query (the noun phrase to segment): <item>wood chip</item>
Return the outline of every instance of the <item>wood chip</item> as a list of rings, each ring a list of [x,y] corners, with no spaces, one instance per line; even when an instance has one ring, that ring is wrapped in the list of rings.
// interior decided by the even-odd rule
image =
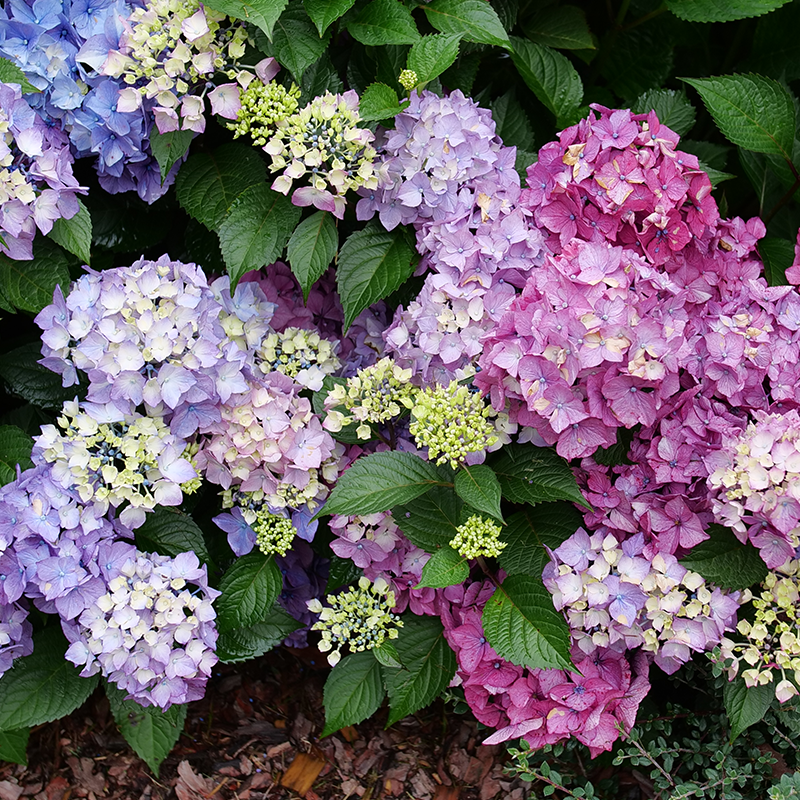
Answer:
[[[306,753],[299,753],[281,778],[281,785],[294,790],[301,795],[305,795],[312,787],[314,782],[319,775],[325,762],[322,758]]]
[[[459,787],[455,786],[448,786],[442,785],[437,787],[436,792],[434,796],[434,800],[458,800],[460,793]]]

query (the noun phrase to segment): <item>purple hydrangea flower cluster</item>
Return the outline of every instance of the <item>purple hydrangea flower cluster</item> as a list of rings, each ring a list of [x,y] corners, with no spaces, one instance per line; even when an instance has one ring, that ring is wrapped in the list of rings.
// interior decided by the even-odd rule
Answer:
[[[597,646],[629,651],[639,647],[655,656],[655,662],[667,673],[673,673],[695,653],[709,651],[719,644],[724,634],[735,626],[739,594],[707,585],[702,577],[680,565],[674,555],[658,553],[650,559],[644,556],[644,535],[639,533],[619,543],[612,534],[594,533],[590,536],[581,528],[555,550],[544,574],[544,584],[552,594],[556,610],[565,610],[574,642],[583,652],[591,653]]]
[[[66,135],[57,129],[49,126],[40,118],[23,97],[19,84],[0,84],[0,197],[0,251],[17,260],[33,259],[32,244],[37,229],[46,234],[52,230],[54,222],[60,218],[69,219],[79,212],[77,193],[85,191],[73,176],[72,167],[73,162]]]
[[[142,552],[124,542],[102,544],[96,557],[106,589],[75,620],[64,627],[71,644],[65,657],[82,668],[82,676],[90,676],[99,672],[143,706],[154,705],[166,710],[171,704],[182,704],[202,697],[213,666],[218,660],[214,649],[217,637],[212,601],[221,593],[208,586],[205,566],[201,566],[195,553],[182,553],[174,558]]]
[[[308,643],[308,634],[310,627],[317,619],[317,615],[309,611],[307,604],[309,600],[320,597],[325,593],[329,572],[329,560],[318,556],[307,542],[296,539],[292,549],[283,556],[276,556],[275,561],[281,572],[283,579],[283,587],[277,602],[288,614],[304,626],[285,639],[284,644],[293,647],[305,647]]]

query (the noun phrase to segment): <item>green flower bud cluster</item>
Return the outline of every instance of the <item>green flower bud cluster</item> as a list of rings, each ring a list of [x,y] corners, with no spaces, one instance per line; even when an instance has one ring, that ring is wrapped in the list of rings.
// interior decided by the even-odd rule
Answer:
[[[416,87],[419,82],[418,76],[415,71],[408,69],[403,69],[398,78],[399,83],[406,91],[410,92]]]
[[[753,622],[743,619],[738,622],[737,631],[746,638],[746,642],[736,642],[723,637],[716,661],[724,662],[730,681],[738,674],[741,660],[750,666],[742,671],[742,677],[748,687],[773,683],[776,673],[780,671],[781,679],[776,686],[776,696],[781,703],[799,693],[797,687],[800,683],[800,575],[800,561],[790,561],[780,569],[783,574],[770,572],[762,584],[762,590],[758,597],[753,597],[749,589],[745,591],[740,601],[742,605],[751,599],[755,614]],[[787,677],[787,673],[791,673],[792,681]]]
[[[261,552],[267,555],[275,554],[283,556],[291,547],[297,531],[289,518],[269,513],[264,508],[258,515],[252,527],[256,534],[256,542]]]
[[[323,607],[318,598],[307,602],[310,611],[321,616],[311,629],[321,631],[320,652],[329,652],[327,659],[331,666],[335,666],[342,657],[341,649],[346,645],[351,652],[359,652],[380,647],[386,639],[395,639],[398,635],[398,629],[404,625],[398,616],[390,611],[396,606],[395,596],[384,579],[379,577],[372,585],[367,577],[359,578],[358,588],[327,597],[328,607]]]
[[[264,83],[259,80],[252,80],[246,89],[240,90],[240,98],[241,106],[235,122],[226,124],[228,128],[234,132],[234,138],[249,135],[256,146],[264,146],[273,134],[277,123],[295,113],[299,104],[300,88],[293,84],[289,90],[275,81]]]
[[[314,391],[321,389],[324,377],[333,373],[340,367],[340,363],[334,352],[335,343],[323,338],[316,331],[290,327],[280,333],[272,332],[266,336],[256,354],[260,369],[265,375],[275,370],[295,379],[300,384]]]
[[[454,469],[464,462],[469,454],[482,451],[498,442],[498,436],[494,426],[488,419],[496,414],[493,409],[485,404],[481,395],[452,380],[448,386],[427,387],[420,391],[411,410],[412,418],[410,432],[419,447],[428,447],[428,459],[440,465],[449,462]]]
[[[411,369],[403,369],[387,356],[375,364],[358,371],[356,375],[347,379],[346,385],[337,385],[328,395],[325,401],[325,407],[328,414],[323,425],[327,430],[335,432],[354,422],[359,423],[356,432],[359,439],[369,439],[372,435],[369,423],[383,423],[398,416],[406,409],[411,409],[419,390],[410,383],[412,373]],[[351,413],[347,415],[336,408],[343,407]]]
[[[497,557],[505,547],[507,543],[500,542],[499,538],[502,530],[498,524],[476,513],[457,528],[457,533],[450,542],[450,546],[458,552],[463,558],[472,559],[480,557]]]
[[[181,488],[184,494],[190,495],[199,490],[203,482],[202,478],[200,477],[201,473],[196,457],[201,446],[197,443],[187,445],[183,452],[182,457],[191,464],[198,476],[181,484]]]

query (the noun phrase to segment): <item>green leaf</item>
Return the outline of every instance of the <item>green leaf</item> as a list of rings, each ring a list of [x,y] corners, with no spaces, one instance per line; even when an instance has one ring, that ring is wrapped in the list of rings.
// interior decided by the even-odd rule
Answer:
[[[444,546],[435,551],[423,567],[420,582],[412,588],[416,589],[427,588],[442,588],[463,583],[469,575],[469,564],[467,559],[463,557],[450,546]]]
[[[276,23],[273,32],[273,53],[280,63],[290,71],[296,81],[300,82],[307,68],[318,60],[325,51],[330,40],[330,34],[320,34],[306,12],[302,4],[294,2],[289,4]]]
[[[443,482],[434,465],[413,454],[392,451],[375,453],[360,458],[340,476],[329,498],[318,515],[363,515],[384,511],[402,503],[406,503],[425,493],[433,486]]]
[[[56,285],[60,285],[65,295],[68,294],[70,281],[69,268],[70,261],[65,252],[48,238],[38,238],[34,241],[32,261],[17,261],[0,254],[0,291],[10,303],[20,310],[37,313],[43,308],[53,302],[53,295]]]
[[[671,75],[674,58],[674,48],[673,37],[666,35],[660,27],[642,25],[620,35],[614,42],[605,61],[599,60],[598,65],[603,76],[608,82],[608,88],[626,101],[631,101],[649,89],[662,87]],[[615,105],[620,105],[617,101],[613,101]]]
[[[544,46],[512,36],[512,59],[522,78],[543,105],[557,117],[565,115],[580,105],[583,97],[583,86],[579,75],[568,59],[564,55]]]
[[[456,671],[456,659],[444,636],[444,629],[439,618],[407,616],[395,644],[403,669],[384,672],[388,689],[390,710],[387,727],[430,704],[450,683]]]
[[[778,82],[758,75],[749,74],[697,79],[682,79],[696,89],[723,135],[735,144],[752,151],[783,156],[790,160],[793,147],[795,126],[795,114],[791,97],[786,89]]]
[[[415,251],[400,228],[390,232],[383,229],[373,222],[364,229],[351,234],[341,248],[337,268],[337,284],[345,314],[344,327],[346,331],[361,311],[399,288],[413,272]]]
[[[325,272],[336,254],[338,247],[338,231],[332,215],[323,211],[317,211],[299,224],[292,234],[287,245],[287,255],[292,271],[303,291],[304,301],[307,301],[310,290],[314,284]]]
[[[241,19],[256,25],[271,40],[274,26],[287,4],[289,0],[211,0],[203,3],[209,8],[237,19]]]
[[[706,580],[726,588],[735,589],[743,589],[760,582],[766,578],[768,570],[754,545],[741,543],[731,530],[721,525],[713,524],[707,528],[710,538],[695,546],[680,562],[684,567],[698,573]]]
[[[392,118],[402,110],[398,96],[395,90],[383,83],[373,83],[365,89],[360,98],[359,111],[361,119],[365,121],[382,120]]]
[[[784,272],[794,263],[794,244],[788,240],[775,237],[767,237],[759,241],[757,245],[759,254],[763,260],[765,277],[770,286],[789,285]],[[2,367],[0,367],[0,374],[2,374]]]
[[[305,71],[301,85],[302,95],[302,102],[308,102],[315,97],[322,95],[327,91],[335,94],[343,90],[343,84],[327,53]]]
[[[230,278],[231,292],[235,288],[240,278],[246,273],[273,263],[280,257],[301,215],[301,209],[293,204],[289,198],[268,188],[266,184],[259,184],[248,187],[232,204],[228,215],[219,227],[220,245]]]
[[[137,755],[146,763],[153,773],[157,776],[161,765],[179,739],[184,727],[188,705],[172,705],[167,711],[154,706],[144,707],[135,701],[125,699],[126,693],[110,683],[106,683],[105,688],[111,711],[122,735]]]
[[[595,44],[587,23],[585,14],[582,9],[569,5],[559,6],[551,5],[539,11],[530,19],[521,26],[527,37],[537,44],[559,49],[582,50],[595,50]]]
[[[354,4],[356,0],[302,0],[307,13],[316,26],[320,36],[322,36],[329,26],[349,10]]]
[[[180,170],[176,182],[176,195],[181,206],[194,218],[213,231],[217,231],[237,198],[248,188],[265,182],[268,175],[261,156],[251,147],[236,143],[229,143],[210,153],[197,153],[191,156]]]
[[[775,696],[775,688],[773,684],[748,688],[741,677],[737,676],[734,680],[726,683],[723,688],[723,699],[725,707],[731,726],[731,741],[733,742],[745,729],[762,720]]]
[[[339,662],[330,673],[324,687],[325,726],[321,735],[322,739],[346,726],[357,724],[373,714],[379,707],[385,695],[380,665],[371,652],[365,651],[348,655]]]
[[[329,575],[325,591],[325,593],[331,593],[344,586],[347,586],[355,582],[362,574],[361,569],[356,566],[353,561],[347,558],[341,558],[330,552],[327,557],[330,561]]]
[[[173,557],[185,552],[194,552],[202,562],[209,563],[210,557],[202,531],[190,516],[174,509],[160,506],[147,514],[144,524],[136,530],[135,536],[138,547],[147,552],[154,552]]]
[[[152,152],[159,165],[162,184],[166,179],[173,166],[185,156],[195,135],[194,131],[172,131],[164,133],[159,133],[157,128],[153,128],[149,140]]]
[[[515,96],[515,91],[512,89],[499,97],[490,104],[498,135],[506,146],[514,146],[522,150],[532,150],[534,146],[534,135],[532,126],[526,112]]]
[[[28,765],[27,751],[30,729],[26,727],[18,730],[13,730],[0,732],[0,761],[20,764],[24,766]]]
[[[761,16],[781,7],[791,0],[666,0],[666,6],[674,14],[681,19],[692,22],[724,22]]]
[[[463,503],[451,488],[438,486],[431,489],[408,505],[400,505],[392,508],[392,517],[405,536],[416,546],[430,553],[435,553],[439,548],[448,546],[456,534],[460,519]]]
[[[12,425],[1,425],[0,430],[0,486],[15,480],[17,472],[16,468],[18,464],[22,472],[33,467],[30,457],[33,445],[31,437],[19,428]]]
[[[502,540],[507,544],[498,558],[500,567],[510,575],[522,574],[540,578],[543,570],[550,558],[546,548],[555,549],[573,534],[581,526],[583,521],[579,512],[570,504],[560,501],[555,503],[546,503],[533,508],[528,508],[509,517],[508,523],[503,531]]]
[[[467,41],[504,47],[509,47],[509,38],[497,14],[490,4],[484,0],[433,0],[433,2],[422,6],[430,24],[442,33],[462,35]]]
[[[272,557],[268,557],[259,552],[254,552],[238,558],[223,576],[220,583],[221,596],[216,600],[217,620],[217,628],[222,633],[238,628],[248,627],[256,623],[263,622],[282,589],[282,576]]]
[[[666,89],[652,89],[639,96],[630,109],[638,114],[646,114],[654,110],[660,122],[682,137],[691,129],[694,124],[696,115],[695,109],[684,93],[678,91]]]
[[[512,444],[502,449],[490,462],[500,482],[503,496],[512,502],[534,504],[545,501],[558,500],[568,500],[590,508],[582,494],[567,462],[551,448],[542,448],[531,445]]]
[[[551,596],[541,581],[526,575],[514,575],[508,577],[495,591],[484,608],[482,620],[486,638],[499,655],[514,664],[532,669],[571,669],[569,628],[562,615],[554,609]]]
[[[91,260],[92,224],[90,215],[85,205],[78,199],[79,209],[77,213],[69,219],[60,218],[55,221],[49,237],[66,250],[79,258],[83,264],[89,265]]]
[[[791,82],[800,77],[800,60],[797,48],[797,31],[800,24],[800,4],[790,3],[774,13],[763,17],[756,23],[748,64],[750,69],[754,72]]]
[[[372,650],[377,660],[382,666],[392,668],[399,668],[403,666],[401,662],[393,641],[386,639],[379,647]]]
[[[278,606],[274,605],[264,620],[245,627],[236,628],[220,633],[215,650],[222,663],[238,663],[251,660],[265,654],[277,646],[292,633],[303,626]]]
[[[350,34],[360,43],[371,46],[380,46],[394,44],[413,44],[419,40],[420,36],[410,10],[398,0],[372,0],[347,27]]]
[[[492,469],[485,465],[476,465],[472,466],[464,466],[456,474],[454,483],[457,494],[467,503],[475,509],[485,513],[501,521],[503,520],[502,513],[500,508],[501,488],[497,477]]]
[[[0,375],[6,383],[9,392],[38,407],[48,409],[60,409],[65,401],[75,398],[77,386],[63,387],[60,376],[37,362],[42,357],[39,343],[28,343],[6,353],[0,360]]]
[[[21,69],[11,61],[5,58],[0,58],[0,83],[14,83],[19,84],[23,94],[40,92],[40,90],[30,83]]]
[[[425,36],[418,42],[412,46],[408,56],[408,69],[413,70],[417,75],[419,83],[424,84],[434,80],[454,63],[458,55],[460,41],[462,37],[461,32],[451,34],[437,34]]]
[[[64,657],[67,647],[66,640],[59,627],[48,627],[33,636],[34,650],[32,654],[15,660],[12,668],[0,678],[0,731],[14,731],[62,718],[81,706],[97,686],[98,677],[82,678],[78,669]]]

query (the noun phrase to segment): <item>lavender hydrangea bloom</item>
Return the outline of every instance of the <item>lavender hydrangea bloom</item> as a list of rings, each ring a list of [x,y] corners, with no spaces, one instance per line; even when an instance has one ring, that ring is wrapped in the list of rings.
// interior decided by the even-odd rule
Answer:
[[[307,601],[321,597],[325,590],[329,571],[329,560],[318,556],[307,542],[296,539],[291,549],[283,556],[276,556],[275,560],[283,577],[283,587],[278,599],[279,605],[292,617],[302,623],[304,627],[291,634],[284,642],[288,647],[305,647],[308,642],[308,631],[312,623],[316,621],[317,616],[308,610]]]
[[[12,665],[13,661],[18,657],[29,655],[33,652],[32,627],[28,619],[28,610],[18,603],[0,605],[0,675],[4,674]]]

